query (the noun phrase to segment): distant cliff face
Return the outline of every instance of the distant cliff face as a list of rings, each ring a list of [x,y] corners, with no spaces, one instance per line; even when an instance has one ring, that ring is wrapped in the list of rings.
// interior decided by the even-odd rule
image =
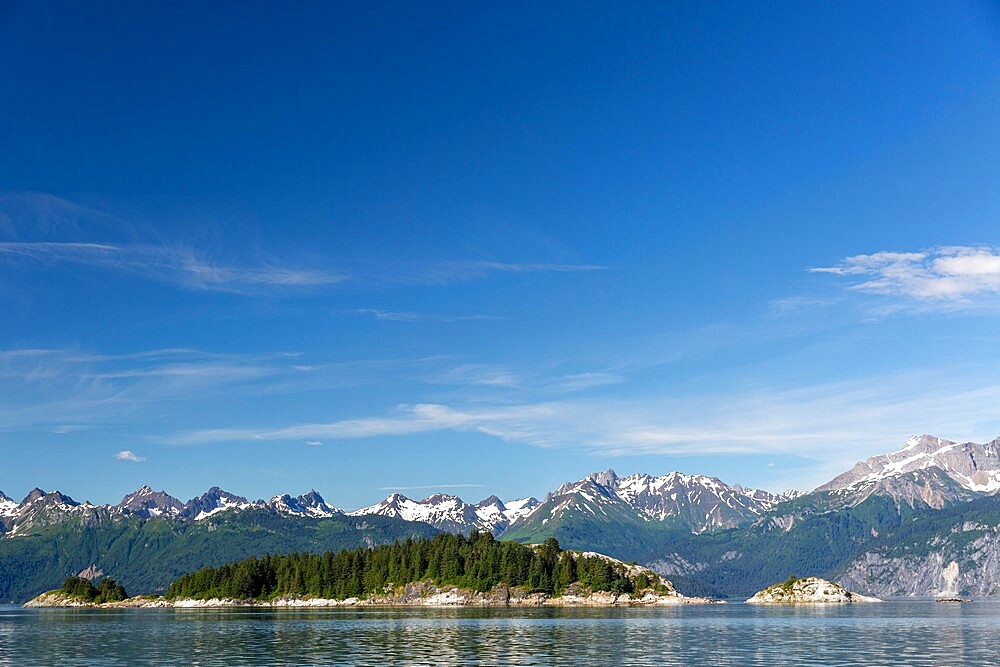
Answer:
[[[947,530],[919,536],[888,548],[869,551],[846,565],[840,578],[848,587],[862,587],[873,594],[883,596],[971,596],[976,597],[1000,595],[1000,522],[989,525],[973,520],[964,520]]]

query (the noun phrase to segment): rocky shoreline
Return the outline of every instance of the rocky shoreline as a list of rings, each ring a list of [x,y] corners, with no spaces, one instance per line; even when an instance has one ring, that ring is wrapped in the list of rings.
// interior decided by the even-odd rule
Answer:
[[[309,598],[279,598],[267,601],[226,598],[168,600],[162,597],[139,596],[118,602],[98,603],[88,602],[68,596],[58,591],[45,592],[22,606],[29,608],[178,608],[183,609],[241,607],[274,608],[375,607],[600,607],[672,606],[688,604],[710,604],[724,601],[695,597],[688,597],[672,591],[665,594],[649,592],[639,596],[609,592],[589,592],[572,588],[563,595],[553,596],[543,593],[530,593],[501,585],[488,592],[482,593],[451,587],[441,587],[425,582],[416,582],[387,594],[341,599]]]

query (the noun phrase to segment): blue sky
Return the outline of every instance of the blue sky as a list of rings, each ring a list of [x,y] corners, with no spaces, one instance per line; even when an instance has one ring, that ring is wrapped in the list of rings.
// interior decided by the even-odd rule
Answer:
[[[1000,435],[1000,10],[992,3],[610,3],[254,4],[103,3],[100,7],[37,1],[0,3],[0,488],[18,499],[36,484],[97,502],[113,502],[145,482],[186,499],[215,484],[252,498],[315,488],[338,507],[358,508],[402,487],[414,498],[446,490],[470,499],[535,495],[594,470],[703,473],[762,488],[812,488],[864,457],[899,448],[913,432],[978,442]]]

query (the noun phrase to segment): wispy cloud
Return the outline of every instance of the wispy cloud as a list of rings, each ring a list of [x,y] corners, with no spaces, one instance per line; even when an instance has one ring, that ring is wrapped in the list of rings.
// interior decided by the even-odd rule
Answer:
[[[304,443],[308,446],[315,447],[322,446],[322,441],[318,440],[308,440]]]
[[[246,397],[327,390],[370,384],[389,373],[410,373],[439,362],[434,358],[316,361],[294,353],[230,354],[178,348],[140,351],[120,354],[99,354],[87,351],[27,348],[0,351],[0,431],[38,428],[63,433],[129,422],[134,419],[166,414],[171,406]]]
[[[588,372],[584,373],[569,374],[555,377],[547,388],[552,392],[561,393],[575,392],[605,386],[624,383],[627,379],[620,374],[607,372]]]
[[[481,321],[500,321],[509,319],[505,317],[481,314],[446,316],[408,311],[392,311],[374,308],[363,308],[343,312],[354,315],[367,316],[377,320],[400,322],[413,322],[424,321],[449,323],[454,322]]]
[[[585,273],[609,270],[607,266],[589,263],[513,262],[462,259],[454,260],[441,260],[360,262],[352,271],[352,276],[357,275],[359,280],[382,283],[442,285],[467,282],[502,274],[560,273]]]
[[[957,439],[990,438],[1000,426],[991,416],[1000,402],[1000,384],[990,372],[950,368],[918,373],[905,373],[802,387],[790,390],[748,389],[686,397],[597,400],[563,400],[529,404],[482,406],[431,404],[400,405],[385,415],[328,422],[299,424],[272,429],[230,428],[184,432],[167,439],[177,445],[245,440],[282,441],[312,437],[339,440],[403,436],[440,431],[476,432],[535,446],[575,448],[608,456],[651,455],[671,456],[740,453],[781,453],[808,456],[820,462],[810,483],[820,484],[826,471],[833,472],[861,458],[900,447],[909,434],[927,432]]]
[[[472,363],[463,363],[434,373],[425,377],[425,381],[435,384],[452,385],[467,387],[471,386],[510,389],[518,388],[524,385],[525,379],[522,375],[508,367],[494,364]]]
[[[451,483],[449,484],[435,484],[413,485],[407,486],[399,485],[379,487],[379,490],[388,491],[406,491],[415,490],[438,489],[473,488],[483,488],[485,485],[470,483]]]
[[[529,368],[508,366],[499,364],[471,363],[462,363],[434,370],[422,378],[425,382],[435,385],[448,385],[456,387],[467,397],[472,389],[494,394],[515,392],[523,398],[529,396],[536,398],[559,396],[626,383],[628,378],[620,373],[604,370],[567,373],[556,365],[545,367],[534,365]]]
[[[115,459],[120,461],[137,462],[141,462],[145,461],[145,458],[138,455],[130,450],[121,450],[115,455]]]
[[[856,279],[849,285],[851,289],[867,293],[915,300],[919,302],[958,306],[972,305],[976,297],[1000,295],[1000,253],[997,249],[983,246],[947,246],[916,252],[881,252],[847,257],[835,266],[812,268],[810,272],[836,275]]]
[[[222,246],[224,253],[212,252],[203,245],[162,237],[163,226],[142,222],[143,215],[118,216],[46,193],[0,191],[0,261],[27,263],[51,267],[81,266],[104,271],[128,274],[190,290],[254,294],[273,291],[325,287],[349,280],[359,285],[446,285],[506,274],[597,272],[608,268],[597,264],[536,261],[499,261],[495,259],[406,259],[311,256],[308,262],[284,255],[268,257],[247,247],[241,236]],[[489,315],[438,316],[370,309],[358,313],[395,321],[493,319]]]
[[[244,266],[218,264],[200,256],[192,249],[174,246],[47,242],[1,242],[0,257],[33,261],[45,265],[56,265],[70,263],[108,271],[127,273],[193,290],[232,292],[249,292],[264,288],[304,288],[331,285],[345,280],[347,276],[341,272],[272,263]]]

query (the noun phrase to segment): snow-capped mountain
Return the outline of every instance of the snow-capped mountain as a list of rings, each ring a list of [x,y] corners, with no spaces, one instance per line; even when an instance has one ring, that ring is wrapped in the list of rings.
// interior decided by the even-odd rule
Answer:
[[[320,495],[315,490],[311,490],[305,494],[293,498],[288,494],[276,496],[270,501],[270,505],[281,513],[286,514],[320,518],[329,517],[344,513],[337,508],[328,505]]]
[[[761,522],[760,526],[789,531],[808,516],[855,507],[870,499],[890,499],[898,508],[939,510],[998,493],[1000,489],[1000,438],[984,444],[968,442],[960,444],[930,435],[911,436],[902,449],[859,462],[847,471],[803,497],[801,501],[784,507],[783,511],[772,513]]]
[[[613,470],[594,473],[578,481],[565,483],[540,501],[532,497],[505,501],[493,495],[473,505],[454,495],[438,493],[418,501],[395,492],[379,503],[350,512],[351,517],[374,515],[424,523],[440,530],[468,532],[474,529],[531,541],[543,532],[593,535],[592,524],[601,524],[605,532],[626,526],[643,533],[650,526],[696,534],[748,525],[760,519],[786,531],[804,516],[855,505],[872,495],[888,496],[901,503],[937,508],[1000,491],[1000,439],[984,444],[954,442],[930,436],[914,436],[901,450],[865,460],[799,501],[777,512],[771,511],[782,503],[804,495],[798,492],[773,493],[725,483],[714,477],[673,472],[658,476],[639,473],[620,478]],[[0,493],[0,525],[7,536],[22,534],[32,525],[50,525],[76,512],[105,511],[112,515],[199,521],[228,512],[252,510],[273,511],[285,516],[327,518],[345,514],[313,491],[298,496],[278,495],[268,500],[250,500],[215,487],[186,503],[145,485],[114,506],[83,505],[58,492],[48,493],[36,488],[19,504]],[[573,527],[555,528],[569,519]]]
[[[658,477],[637,474],[617,479],[613,471],[608,471],[610,475],[609,481],[618,495],[639,511],[655,519],[662,521],[670,517],[681,517],[696,532],[717,528],[731,528],[746,522],[748,518],[762,514],[778,504],[797,496],[797,491],[775,494],[761,490],[744,488],[739,485],[730,486],[713,477],[672,472]]]
[[[656,477],[645,474],[636,474],[621,478],[612,470],[592,474],[580,481],[567,483],[546,497],[545,510],[537,510],[534,515],[536,522],[543,512],[549,519],[558,519],[562,512],[575,508],[596,515],[607,512],[602,506],[617,504],[630,509],[645,520],[673,523],[686,526],[694,533],[743,525],[780,503],[796,496],[797,492],[780,494],[728,485],[716,478],[675,472]]]
[[[969,442],[961,444],[929,435],[910,437],[903,448],[897,451],[873,457],[858,463],[851,469],[816,489],[816,493],[827,493],[845,505],[855,505],[874,495],[887,496],[912,506],[919,503],[937,509],[985,495],[992,495],[1000,491],[1000,438],[984,444]]]
[[[269,501],[258,500],[252,501],[214,486],[203,494],[184,503],[166,493],[145,486],[127,495],[116,505],[94,505],[90,503],[79,503],[57,491],[49,493],[37,488],[32,490],[20,504],[0,493],[0,534],[8,537],[24,534],[33,528],[53,525],[75,514],[83,521],[95,524],[117,517],[134,517],[143,519],[160,518],[178,521],[188,520],[198,522],[225,512],[240,512],[251,509],[270,510],[282,515],[321,518],[343,515],[342,511],[330,505],[314,490],[296,497],[287,494],[276,496]]]
[[[218,487],[212,487],[207,492],[196,498],[192,499],[185,504],[180,516],[198,521],[228,510],[243,510],[253,507],[265,506],[263,501],[252,502],[245,498],[226,491]]]
[[[156,492],[146,484],[138,490],[124,497],[122,501],[115,508],[123,514],[132,515],[147,518],[164,515],[169,516],[178,516],[183,512],[185,505],[175,498],[162,491]]]
[[[992,494],[1000,490],[1000,438],[984,444],[969,442],[960,444],[930,435],[910,437],[903,448],[895,452],[869,458],[817,489],[818,491],[835,490],[872,484],[911,472],[939,468],[947,476],[964,488],[977,493]]]
[[[477,529],[490,531],[495,535],[501,534],[516,520],[530,513],[541,504],[536,498],[530,497],[513,500],[505,503],[494,495],[481,501],[474,506],[478,522]]]
[[[414,501],[399,493],[393,493],[384,500],[374,505],[353,511],[350,516],[376,515],[399,518],[409,521],[417,521],[429,524],[441,530],[467,532],[474,529],[499,535],[516,519],[532,511],[539,504],[536,498],[519,499],[506,504],[494,495],[475,505],[470,504],[456,496],[438,493],[419,501]]]
[[[530,514],[541,504],[537,498],[529,497],[520,499],[512,500],[505,503],[504,513],[511,523]]]
[[[48,493],[36,487],[15,508],[9,508],[9,504],[5,503],[6,510],[0,517],[0,522],[8,536],[22,533],[27,527],[52,525],[67,519],[74,514],[81,513],[95,507],[89,503],[79,503],[57,491]]]

